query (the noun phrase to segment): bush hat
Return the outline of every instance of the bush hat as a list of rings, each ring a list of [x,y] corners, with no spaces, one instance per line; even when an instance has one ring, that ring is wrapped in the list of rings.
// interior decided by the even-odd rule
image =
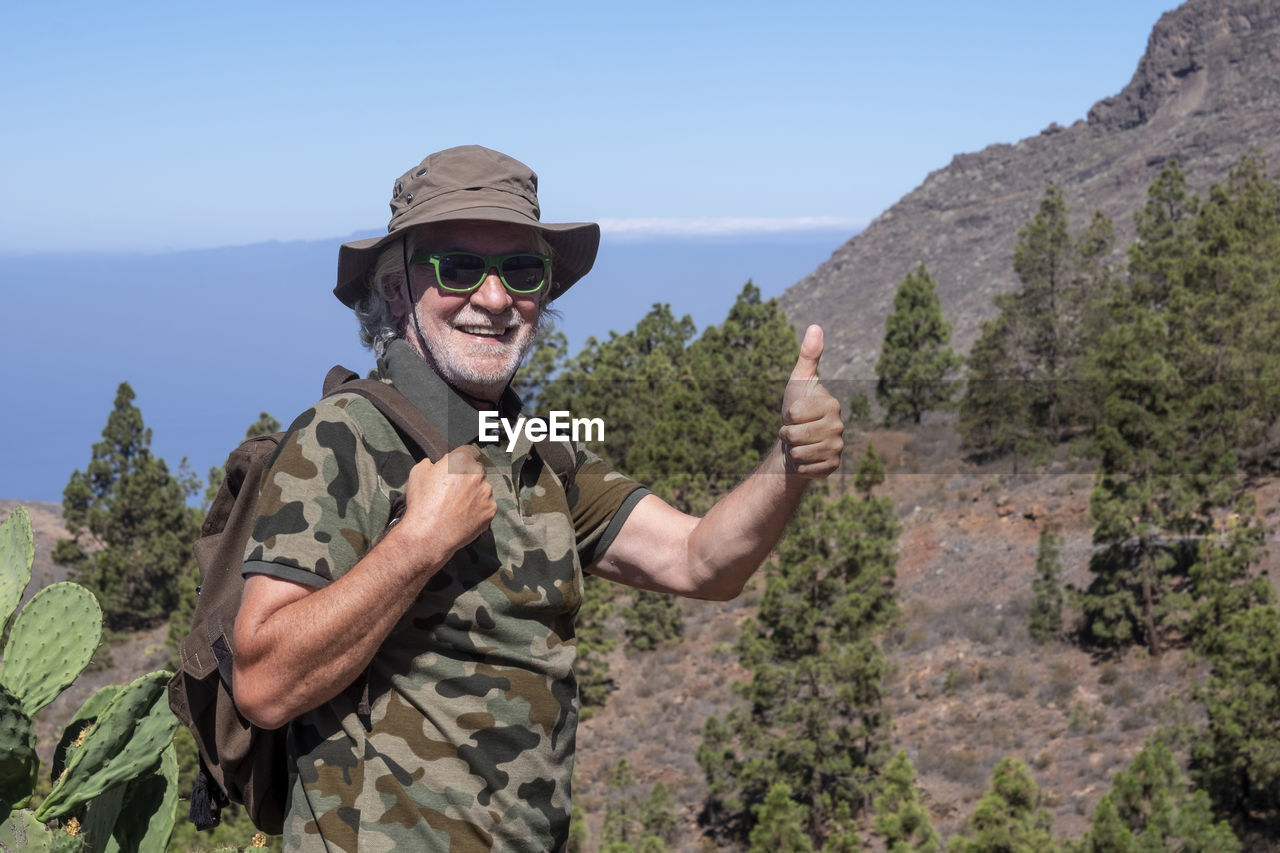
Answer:
[[[555,300],[592,268],[598,249],[600,234],[598,223],[542,223],[537,195],[537,175],[527,166],[506,154],[471,144],[433,153],[395,182],[390,206],[392,214],[386,235],[343,244],[339,251],[337,283],[333,293],[350,308],[364,295],[368,277],[383,247],[414,227],[449,221],[467,220],[490,221],[526,225],[538,230],[553,250],[551,299]]]

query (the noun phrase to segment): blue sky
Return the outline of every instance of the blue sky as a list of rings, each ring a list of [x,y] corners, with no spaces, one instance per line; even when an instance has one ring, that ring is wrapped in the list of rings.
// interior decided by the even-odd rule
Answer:
[[[432,150],[475,141],[515,154],[541,173],[544,214],[555,220],[602,220],[608,233],[800,226],[808,219],[839,227],[870,220],[958,153],[1033,135],[1053,121],[1068,124],[1128,82],[1154,23],[1172,0],[1080,0],[1070,3],[861,2],[543,3],[334,2],[49,2],[0,5],[0,109],[6,117],[0,130],[0,253],[76,248],[162,250],[340,236],[384,226],[391,181]]]
[[[350,315],[328,294],[340,239],[384,230],[392,180],[433,150],[477,142],[514,154],[538,171],[545,218],[601,221],[605,238],[595,271],[558,303],[574,350],[587,335],[629,330],[653,302],[666,302],[702,327],[722,320],[747,277],[773,297],[814,269],[850,236],[958,154],[1032,136],[1054,121],[1067,126],[1127,83],[1168,0],[929,2],[544,3],[318,2],[192,4],[143,0],[111,4],[51,0],[0,4],[0,296],[0,361],[10,368],[10,415],[0,419],[0,497],[57,501],[73,469],[86,467],[120,381],[130,381],[159,453],[175,467],[185,455],[199,474],[217,465],[263,408],[286,422],[313,401],[330,363],[367,368]]]

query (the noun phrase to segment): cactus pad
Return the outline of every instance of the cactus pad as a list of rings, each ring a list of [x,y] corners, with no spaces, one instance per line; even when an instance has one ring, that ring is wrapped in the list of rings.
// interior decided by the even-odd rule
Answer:
[[[55,834],[34,818],[32,811],[23,809],[12,813],[0,826],[0,850],[13,851],[24,851],[24,853],[44,853],[49,850]]]
[[[34,790],[39,767],[35,737],[30,718],[23,712],[20,701],[14,694],[0,686],[0,812],[7,813],[13,806],[25,803]]]
[[[160,765],[154,773],[131,781],[126,785],[123,803],[114,826],[110,844],[102,849],[107,853],[118,850],[140,853],[164,853],[177,817],[178,795],[178,767],[175,747],[171,743],[162,754]]]
[[[48,849],[50,853],[79,853],[86,850],[84,837],[80,835],[73,835],[64,830],[60,829],[52,832]]]
[[[54,753],[50,777],[51,781],[55,781],[65,769],[68,749],[84,734],[85,729],[96,721],[123,687],[123,685],[108,685],[101,688],[88,698],[67,724]]]
[[[119,850],[119,844],[114,844],[113,830],[120,816],[127,785],[117,786],[106,791],[89,801],[83,812],[83,818],[80,824],[80,834],[85,837],[87,846],[98,853],[104,853],[111,849]]]
[[[12,616],[31,577],[31,569],[34,557],[33,536],[28,513],[25,507],[18,505],[0,527],[0,632]]]
[[[84,803],[112,787],[153,771],[165,749],[171,742],[178,723],[166,701],[166,685],[171,673],[158,671],[139,678],[119,692],[98,718],[82,745],[70,749],[66,769],[36,812],[36,819],[47,820],[67,815]]]
[[[62,581],[41,589],[22,609],[14,623],[4,654],[4,667],[0,675],[0,681],[22,700],[25,712],[31,716],[51,702],[59,693],[73,682],[89,661],[100,640],[102,619],[101,610],[91,592],[76,584]]]

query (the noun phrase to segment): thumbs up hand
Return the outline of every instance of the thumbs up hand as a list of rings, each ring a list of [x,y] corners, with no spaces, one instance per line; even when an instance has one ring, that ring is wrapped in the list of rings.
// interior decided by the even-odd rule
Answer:
[[[810,325],[806,331],[798,359],[789,379],[783,400],[782,413],[783,425],[779,431],[786,473],[812,479],[824,478],[838,468],[843,447],[843,424],[840,420],[840,404],[818,381],[818,364],[823,351],[823,333],[820,326]]]

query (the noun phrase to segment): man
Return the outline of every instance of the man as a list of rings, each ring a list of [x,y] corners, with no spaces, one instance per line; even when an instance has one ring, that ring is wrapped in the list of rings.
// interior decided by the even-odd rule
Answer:
[[[297,764],[285,830],[287,847],[296,849],[553,850],[567,839],[577,702],[573,673],[574,629],[584,570],[634,587],[708,599],[732,599],[771,550],[809,481],[835,470],[842,447],[839,405],[816,381],[822,330],[810,327],[785,394],[779,440],[757,471],[698,520],[676,510],[577,445],[568,492],[549,463],[553,449],[521,437],[513,447],[478,441],[481,411],[514,418],[519,402],[507,387],[549,304],[591,269],[598,245],[598,225],[541,223],[534,174],[517,160],[487,149],[468,145],[433,154],[395,183],[388,235],[342,246],[336,295],[361,317],[362,335],[378,354],[379,372],[447,435],[451,450],[443,460],[414,462],[402,439],[368,401],[350,393],[328,398],[296,420],[262,483],[259,517],[245,557],[246,586],[234,633],[236,702],[248,719],[268,728],[289,724],[290,756]]]

